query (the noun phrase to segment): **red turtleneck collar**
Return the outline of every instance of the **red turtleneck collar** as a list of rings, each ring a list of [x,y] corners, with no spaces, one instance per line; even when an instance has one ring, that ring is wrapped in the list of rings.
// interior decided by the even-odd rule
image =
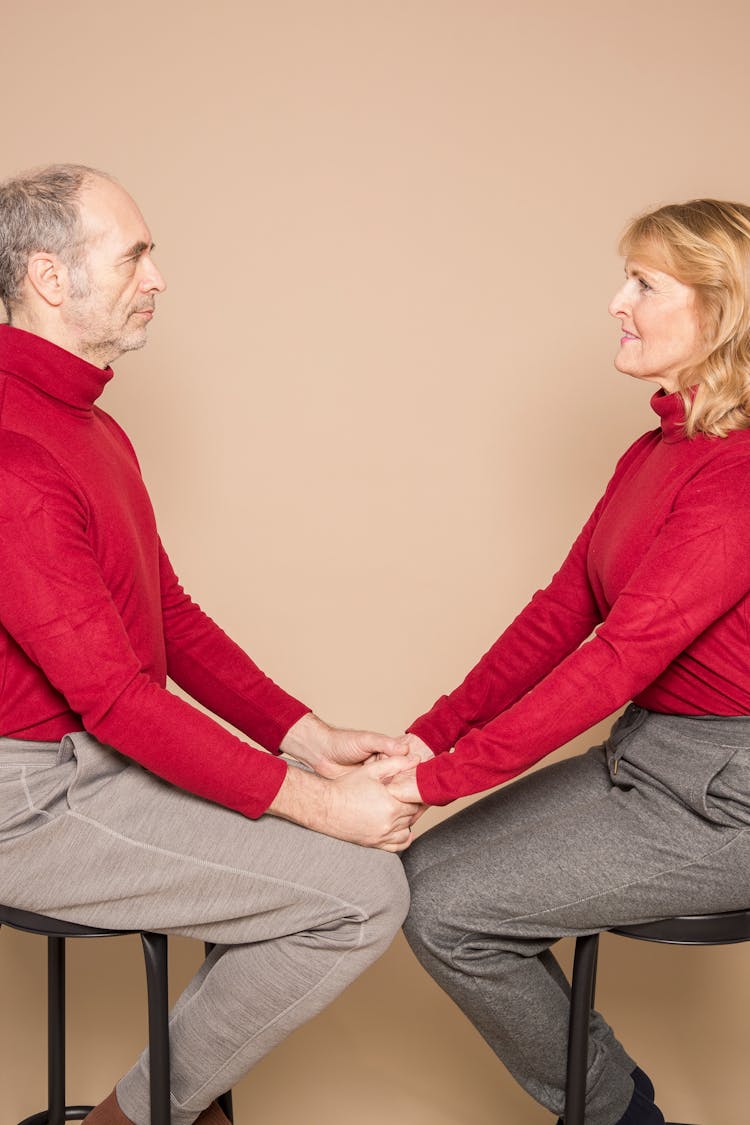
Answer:
[[[31,384],[48,395],[78,410],[91,413],[94,404],[113,375],[111,367],[102,369],[95,366],[46,339],[9,325],[0,325],[0,369],[9,373]]]
[[[653,410],[660,417],[663,442],[672,443],[686,440],[685,421],[685,414],[682,396],[677,392],[668,394],[661,389],[652,396],[650,403]]]

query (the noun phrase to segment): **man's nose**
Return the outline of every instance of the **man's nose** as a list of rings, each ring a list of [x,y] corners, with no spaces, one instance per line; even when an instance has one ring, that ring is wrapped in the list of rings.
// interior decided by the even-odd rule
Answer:
[[[143,277],[141,283],[141,287],[144,291],[151,292],[163,292],[166,288],[166,283],[162,275],[150,257],[144,263],[145,268]]]

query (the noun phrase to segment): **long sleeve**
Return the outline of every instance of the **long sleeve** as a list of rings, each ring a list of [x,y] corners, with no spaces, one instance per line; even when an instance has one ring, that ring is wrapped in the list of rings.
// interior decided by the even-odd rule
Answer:
[[[160,575],[162,610],[168,675],[193,698],[236,727],[268,750],[276,751],[288,729],[310,709],[287,693],[270,679],[252,660],[182,589],[164,549],[160,547]]]
[[[503,782],[631,700],[646,693],[648,704],[657,708],[659,677],[671,680],[673,663],[702,662],[717,673],[725,671],[726,636],[740,637],[747,669],[747,603],[750,586],[750,461],[747,443],[710,447],[707,463],[689,462],[681,474],[664,477],[662,465],[633,474],[621,496],[614,495],[611,506],[588,541],[589,572],[598,603],[609,603],[593,636],[559,661],[525,694],[458,740],[453,754],[442,754],[417,768],[418,785],[425,800],[438,805]],[[745,692],[726,714],[748,712],[747,672],[739,688]],[[646,510],[654,526],[643,528]],[[661,479],[662,493],[652,493]]]
[[[587,637],[600,619],[586,570],[586,558],[590,539],[598,517],[598,507],[585,525],[562,566],[546,588],[536,593],[529,603],[478,662],[454,691],[439,698],[430,710],[413,722],[408,729],[425,741],[436,754],[444,753],[473,728],[483,725],[508,707],[546,675]]]
[[[592,585],[588,568],[589,547],[600,517],[619,481],[639,458],[650,435],[646,435],[631,446],[620,459],[604,493],[575,541],[562,565],[547,587],[539,591],[472,669],[460,685],[449,694],[441,696],[430,710],[414,721],[408,729],[424,740],[436,754],[444,753],[473,728],[482,726],[509,707],[538,683],[583,642],[602,619],[602,612]]]
[[[286,763],[243,742],[194,707],[175,696],[158,682],[158,676],[136,653],[93,548],[89,510],[64,473],[45,453],[10,435],[6,438],[0,485],[0,618],[8,635],[64,699],[90,733],[173,784],[256,818],[267,808],[284,780]],[[14,470],[13,444],[19,440],[20,447]],[[287,718],[295,712],[293,705],[285,703]],[[274,723],[266,722],[269,735]],[[269,741],[276,739],[278,724]]]

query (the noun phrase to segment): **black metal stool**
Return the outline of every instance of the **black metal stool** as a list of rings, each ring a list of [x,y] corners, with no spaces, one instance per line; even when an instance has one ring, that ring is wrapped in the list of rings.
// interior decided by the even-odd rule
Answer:
[[[19,930],[46,936],[48,949],[48,1109],[23,1119],[18,1125],[61,1125],[65,1122],[82,1120],[93,1109],[91,1105],[67,1106],[65,1096],[65,939],[75,937],[99,937],[122,936],[139,931],[113,930],[79,925],[45,916],[0,905],[0,924]],[[171,1125],[168,1021],[168,951],[166,935],[140,931],[144,953],[147,983],[149,1038],[151,1125]],[[219,1104],[229,1121],[233,1121],[231,1091],[219,1098]],[[214,947],[206,944],[206,954]]]
[[[567,1067],[565,1125],[584,1125],[584,1111],[590,1012],[594,1005],[599,937],[599,933],[580,937],[576,941],[572,984]],[[648,923],[614,928],[607,932],[634,939],[659,943],[698,946],[732,944],[750,941],[750,910],[694,916],[680,916]]]

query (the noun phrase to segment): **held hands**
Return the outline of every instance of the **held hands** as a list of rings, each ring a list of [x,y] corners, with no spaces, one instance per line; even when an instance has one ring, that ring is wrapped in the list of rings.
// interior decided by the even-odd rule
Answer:
[[[412,768],[403,770],[391,778],[386,783],[386,787],[389,793],[400,801],[411,802],[422,800],[418,787],[416,777],[416,765]]]
[[[393,737],[373,732],[335,729],[311,713],[302,717],[287,733],[280,747],[282,751],[311,767],[313,774],[297,769],[289,769],[283,785],[269,811],[323,833],[361,845],[397,852],[405,849],[412,841],[412,827],[425,808],[416,785],[415,770],[418,763],[432,757],[432,752],[421,739],[411,734]]]
[[[391,794],[383,782],[390,772],[390,761],[385,759],[367,761],[359,768],[348,772],[330,784],[333,789],[337,831],[333,833],[353,842],[394,852],[405,850],[412,842],[412,827],[424,808],[418,795],[416,801],[403,801]]]
[[[402,802],[390,793],[382,781],[391,768],[389,759],[372,759],[332,780],[291,766],[276,797],[269,808],[269,812],[319,832],[360,845],[396,852],[406,849],[412,840],[411,827],[422,811],[422,804],[415,802]]]
[[[434,757],[433,752],[424,741],[414,734],[409,733],[402,736],[400,742],[407,747],[407,752],[405,756],[391,759],[389,775],[384,778],[388,792],[402,802],[422,802],[422,798],[417,785],[416,774],[417,765]]]

